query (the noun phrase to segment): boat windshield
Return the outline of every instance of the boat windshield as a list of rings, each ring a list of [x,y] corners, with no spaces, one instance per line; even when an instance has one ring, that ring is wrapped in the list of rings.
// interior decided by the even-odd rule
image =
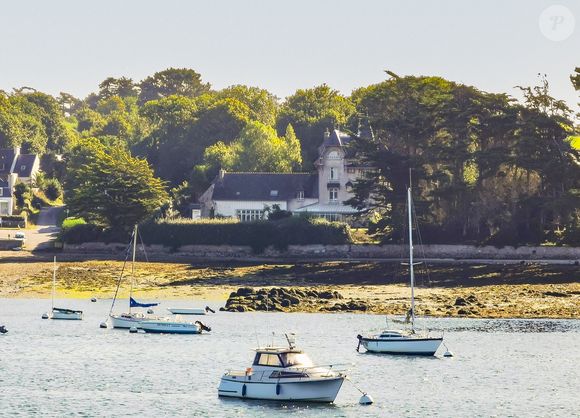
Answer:
[[[299,366],[306,367],[312,367],[313,363],[307,355],[303,353],[284,353],[280,355],[280,356],[285,367]]]

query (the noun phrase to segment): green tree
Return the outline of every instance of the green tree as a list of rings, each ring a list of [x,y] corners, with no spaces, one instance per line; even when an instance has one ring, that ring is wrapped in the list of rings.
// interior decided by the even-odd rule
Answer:
[[[350,100],[328,86],[324,84],[310,89],[299,89],[282,104],[276,124],[279,133],[283,132],[290,123],[295,130],[297,137],[301,140],[302,150],[302,159],[306,167],[311,167],[318,156],[318,149],[323,139],[323,135],[326,129],[339,128],[344,128],[355,111],[355,106]]]
[[[291,125],[287,130],[287,137],[278,137],[276,131],[271,127],[258,122],[249,122],[247,126],[242,130],[239,137],[229,145],[221,141],[207,148],[204,155],[206,164],[212,167],[219,167],[227,170],[244,171],[291,172],[293,168],[299,166],[301,161],[300,150],[300,145],[294,134]]]
[[[168,198],[163,182],[154,176],[150,167],[146,161],[132,156],[122,147],[106,147],[94,139],[79,141],[72,153],[77,158],[68,170],[66,186],[67,204],[73,215],[82,217],[88,221],[127,231],[135,224],[143,221],[155,213]]]
[[[191,69],[184,68],[178,69],[174,68],[170,68],[162,71],[157,72],[152,76],[146,78],[139,84],[140,90],[139,99],[139,103],[143,104],[149,101],[158,99],[172,95],[178,95],[192,98],[200,95],[210,90],[210,84],[202,82],[200,74]]]
[[[234,99],[246,105],[249,110],[249,118],[260,122],[267,125],[274,126],[276,122],[276,118],[278,110],[278,98],[266,90],[256,87],[251,87],[243,85],[233,85],[218,92],[215,96],[216,100],[225,99]]]
[[[107,99],[114,96],[117,96],[121,98],[138,97],[139,90],[131,78],[121,77],[119,78],[109,77],[99,84],[99,91],[98,96],[100,100]]]

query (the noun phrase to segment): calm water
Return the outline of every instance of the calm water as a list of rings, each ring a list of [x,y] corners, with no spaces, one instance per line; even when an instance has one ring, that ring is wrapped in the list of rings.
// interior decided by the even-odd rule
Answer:
[[[329,417],[440,416],[445,417],[486,416],[571,416],[578,414],[580,402],[580,321],[567,320],[549,321],[434,319],[424,321],[427,326],[445,331],[447,345],[455,354],[454,358],[408,358],[355,353],[358,331],[382,327],[383,319],[377,316],[342,314],[219,313],[203,318],[215,330],[210,334],[193,336],[131,334],[125,330],[98,329],[98,324],[106,318],[111,301],[68,300],[60,305],[85,309],[85,320],[73,322],[45,320],[40,318],[51,302],[46,300],[0,300],[0,323],[5,323],[10,332],[0,337],[0,415],[87,416],[141,416],[264,417],[286,416]],[[351,371],[352,380],[375,398],[373,406],[358,406],[359,393],[346,381],[334,405],[316,406],[218,399],[216,390],[222,372],[229,368],[242,369],[250,365],[257,331],[262,343],[267,342],[268,330],[299,331],[298,342],[317,363],[355,363]],[[157,309],[159,313],[169,306],[189,306],[187,302],[167,302]]]

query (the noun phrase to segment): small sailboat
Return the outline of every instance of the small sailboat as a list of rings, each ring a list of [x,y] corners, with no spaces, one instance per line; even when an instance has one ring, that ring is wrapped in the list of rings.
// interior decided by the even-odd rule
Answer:
[[[204,331],[208,332],[212,330],[210,327],[205,325],[199,321],[191,322],[182,320],[179,318],[161,318],[153,320],[146,320],[139,323],[139,328],[147,333],[181,334],[200,334]]]
[[[227,397],[264,400],[316,402],[330,403],[334,401],[344,381],[347,377],[345,373],[335,370],[332,365],[324,366],[315,366],[303,350],[296,348],[292,335],[285,335],[289,345],[285,347],[268,346],[257,348],[252,366],[243,371],[228,371],[222,376],[218,390],[218,396]]]
[[[411,330],[386,330],[377,335],[366,337],[362,335],[357,336],[359,343],[357,348],[357,352],[361,345],[369,352],[392,354],[421,355],[433,356],[443,341],[443,336],[435,337],[430,336],[428,332],[418,332],[415,328],[414,268],[413,253],[412,220],[412,201],[411,186],[407,190],[408,212],[409,246],[409,264],[411,296],[411,305],[408,315],[411,326]]]
[[[216,313],[208,306],[204,307],[206,308],[167,308],[167,310],[171,313],[175,315],[205,315],[209,312]]]
[[[134,270],[138,233],[138,226],[135,225],[130,244],[132,250],[131,281],[129,303],[129,311],[125,313],[114,314],[113,311],[122,277],[122,272],[119,279],[109,314],[109,320],[113,328],[129,329],[134,328],[139,328],[140,322],[147,320],[155,320],[159,318],[137,312],[133,312],[131,308],[147,308],[157,306],[159,303],[141,303],[136,301],[132,296],[135,275]],[[126,256],[125,263],[127,260]]]
[[[54,302],[56,290],[56,272],[57,268],[56,259],[56,255],[53,260],[53,275],[52,298],[52,305],[50,314],[44,314],[42,318],[48,318],[58,320],[83,320],[83,311],[65,308],[59,308],[54,306]]]

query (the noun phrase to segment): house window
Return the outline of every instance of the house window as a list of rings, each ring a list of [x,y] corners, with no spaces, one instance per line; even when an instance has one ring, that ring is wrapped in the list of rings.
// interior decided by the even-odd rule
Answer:
[[[25,171],[26,169],[26,165],[21,165],[20,170],[21,171]]]
[[[3,163],[1,164],[0,165],[0,170],[5,170],[5,164]]]
[[[351,174],[355,174],[356,173],[356,169],[354,168],[348,167],[347,169],[347,173]]]
[[[277,197],[278,195],[278,190],[271,190],[270,192],[270,196],[273,197]]]
[[[336,168],[330,168],[330,179],[332,180],[336,179]]]
[[[7,202],[0,202],[0,215],[8,215],[9,213],[9,203]]]
[[[0,196],[3,196],[3,188],[0,187]]]
[[[264,211],[262,210],[248,209],[239,209],[241,210],[236,210],[236,214],[238,218],[241,222],[247,222],[252,221],[259,220],[263,218]]]
[[[338,188],[330,188],[329,191],[329,199],[331,202],[335,202],[338,201]]]
[[[304,191],[298,191],[297,194],[297,199],[300,200],[304,200]]]

